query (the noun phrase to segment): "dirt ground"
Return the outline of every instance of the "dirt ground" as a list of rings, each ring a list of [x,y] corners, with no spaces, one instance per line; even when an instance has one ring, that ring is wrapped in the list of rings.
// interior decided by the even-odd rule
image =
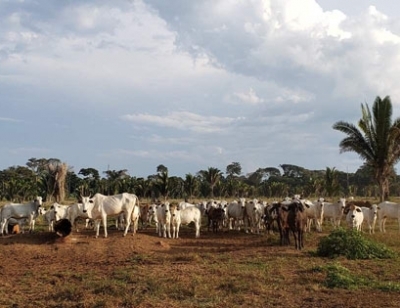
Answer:
[[[72,277],[76,280],[74,292],[79,292],[80,287],[88,294],[93,292],[87,283],[83,283],[88,272],[97,277],[107,277],[110,273],[123,270],[135,260],[138,271],[148,271],[149,277],[157,277],[159,269],[163,267],[163,275],[175,275],[177,280],[186,279],[194,268],[198,279],[211,279],[215,276],[216,283],[224,278],[220,275],[229,275],[229,272],[215,272],[215,267],[209,268],[202,263],[201,268],[196,265],[196,254],[201,258],[212,258],[209,263],[222,262],[225,258],[233,266],[251,262],[256,259],[262,260],[274,267],[281,261],[289,265],[279,267],[279,281],[275,278],[273,267],[268,273],[269,277],[262,286],[262,292],[251,291],[247,286],[248,297],[241,298],[241,302],[231,302],[231,307],[332,307],[400,307],[400,293],[375,290],[362,290],[329,289],[322,286],[323,278],[320,274],[309,274],[314,265],[324,264],[328,261],[310,257],[308,251],[316,245],[314,236],[306,238],[306,251],[298,252],[292,247],[280,247],[274,239],[267,239],[267,235],[249,235],[242,232],[224,232],[216,234],[211,232],[202,232],[200,239],[195,239],[193,230],[189,228],[181,229],[181,239],[165,239],[157,236],[154,228],[139,230],[136,235],[129,234],[124,239],[121,232],[109,227],[109,238],[94,238],[94,230],[86,230],[79,233],[74,232],[63,239],[54,233],[42,231],[4,236],[0,240],[0,271],[2,275],[0,286],[0,307],[92,307],[113,307],[109,299],[105,299],[102,304],[92,304],[96,301],[92,298],[85,300],[85,295],[77,297],[75,306],[72,302],[75,295],[71,294],[67,295],[54,291]],[[140,303],[122,305],[117,300],[114,307],[166,307],[164,303],[150,297]],[[221,307],[228,305],[222,300],[202,306],[207,307]],[[249,273],[249,285],[254,277],[260,281],[256,268],[254,273]],[[185,301],[184,307],[197,307],[196,302]],[[179,301],[169,301],[179,308]],[[296,268],[296,262],[300,262],[301,270]],[[176,272],[177,266],[181,272]]]

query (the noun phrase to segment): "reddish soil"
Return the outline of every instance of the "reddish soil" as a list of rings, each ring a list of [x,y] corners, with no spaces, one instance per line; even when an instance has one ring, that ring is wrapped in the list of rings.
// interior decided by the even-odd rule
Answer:
[[[210,276],[209,268],[200,269],[196,264],[199,259],[216,254],[215,258],[210,263],[220,262],[224,258],[234,265],[261,259],[274,266],[284,261],[288,266],[282,265],[279,269],[280,281],[276,280],[273,267],[269,272],[261,295],[254,291],[254,298],[242,298],[240,303],[230,302],[232,307],[315,307],[400,307],[400,294],[393,292],[385,292],[377,290],[363,290],[329,289],[323,286],[324,276],[319,273],[312,273],[313,266],[323,264],[329,261],[309,256],[307,246],[305,251],[299,252],[292,247],[280,247],[274,238],[269,238],[265,235],[259,236],[235,232],[225,232],[217,234],[210,232],[202,232],[200,239],[194,239],[194,230],[182,229],[180,239],[164,239],[157,236],[154,229],[141,230],[134,236],[128,234],[125,238],[121,236],[121,232],[109,227],[109,238],[94,238],[94,231],[88,230],[78,233],[74,232],[63,239],[54,233],[38,231],[32,234],[24,234],[10,235],[0,238],[0,268],[2,275],[0,286],[0,307],[92,307],[113,307],[108,298],[102,305],[92,303],[96,300],[78,298],[76,305],[62,297],[62,302],[56,298],[51,298],[51,293],[68,278],[75,277],[77,286],[82,282],[82,276],[92,270],[95,277],[106,277],[111,273],[125,268],[135,259],[139,269],[148,272],[149,277],[157,277],[157,271],[163,268],[164,274],[178,275],[177,279],[188,279],[189,271],[196,269],[196,275]],[[148,300],[136,305],[126,305],[121,307],[165,307],[166,303]],[[306,243],[309,248],[315,240],[314,236],[306,238]],[[253,276],[260,280],[256,273],[249,273],[249,285]],[[211,304],[204,307],[223,307],[224,304]],[[185,307],[196,307],[195,303],[185,302]],[[90,293],[90,286],[81,286]],[[177,264],[181,264],[179,273],[176,272]],[[292,266],[300,262],[300,269]],[[215,276],[216,283],[223,278]],[[357,265],[356,261],[345,266]],[[178,307],[177,301],[170,301]],[[200,255],[196,261],[195,254]]]

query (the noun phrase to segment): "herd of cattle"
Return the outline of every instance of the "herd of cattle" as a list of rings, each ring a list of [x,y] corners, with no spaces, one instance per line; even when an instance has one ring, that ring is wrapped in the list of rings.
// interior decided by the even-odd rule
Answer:
[[[78,218],[86,219],[86,228],[93,221],[96,239],[99,235],[100,225],[103,225],[104,237],[108,237],[107,228],[107,219],[113,216],[116,220],[116,227],[123,231],[125,237],[130,230],[135,235],[140,223],[143,228],[151,224],[155,224],[157,233],[160,237],[179,238],[179,230],[181,225],[195,224],[195,238],[200,237],[200,231],[203,217],[207,219],[206,227],[208,231],[218,232],[224,230],[243,230],[254,233],[279,231],[281,245],[290,244],[289,233],[293,234],[295,241],[295,249],[303,248],[303,232],[310,232],[312,227],[318,232],[322,232],[323,222],[330,221],[335,228],[340,226],[340,222],[344,219],[349,227],[361,232],[364,225],[368,228],[368,233],[374,233],[377,221],[381,232],[386,232],[385,225],[387,218],[397,219],[400,232],[400,204],[387,201],[377,204],[372,204],[367,201],[348,200],[341,198],[335,202],[328,202],[322,198],[314,201],[303,199],[298,195],[281,201],[268,202],[251,199],[240,198],[231,202],[211,200],[201,202],[194,204],[183,201],[177,204],[167,202],[159,202],[152,204],[139,204],[139,200],[136,195],[128,193],[106,196],[98,193],[93,196],[81,196],[81,202],[71,205],[52,204],[50,208],[45,209],[41,197],[36,197],[32,202],[22,204],[12,203],[5,204],[0,210],[0,234],[9,233],[12,226],[22,230],[26,224],[30,232],[34,230],[36,220],[40,215],[48,225],[49,231],[54,231],[54,225],[57,221],[68,220],[72,229],[79,232],[76,222]]]

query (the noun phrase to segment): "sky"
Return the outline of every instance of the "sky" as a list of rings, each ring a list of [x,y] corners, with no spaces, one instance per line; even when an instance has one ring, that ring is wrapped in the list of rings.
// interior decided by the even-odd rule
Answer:
[[[56,158],[67,164],[77,174],[81,168],[95,168],[100,172],[126,169],[131,176],[144,177],[154,174],[160,164],[167,167],[170,175],[183,176],[213,167],[225,172],[229,163],[240,162],[243,176],[262,168],[291,164],[313,170],[324,170],[328,167],[347,172],[355,172],[364,162],[354,153],[340,153],[339,143],[346,135],[332,128],[334,123],[341,120],[356,124],[361,116],[361,104],[372,106],[376,97],[390,96],[394,107],[393,118],[400,117],[400,2],[391,0],[197,0],[120,0],[106,1],[0,0],[0,166],[0,171],[13,166],[25,166],[30,158]]]

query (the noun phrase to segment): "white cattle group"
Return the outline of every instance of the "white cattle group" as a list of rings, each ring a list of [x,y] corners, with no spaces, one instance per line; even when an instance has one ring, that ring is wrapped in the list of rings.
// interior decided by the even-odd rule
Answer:
[[[269,233],[274,232],[274,223],[279,217],[273,204],[290,205],[295,200],[299,200],[303,205],[306,224],[304,228],[305,232],[317,231],[322,233],[324,224],[331,223],[333,228],[341,227],[341,221],[344,220],[348,228],[362,232],[365,225],[367,233],[374,234],[376,222],[378,222],[380,232],[386,232],[386,219],[397,219],[400,233],[400,204],[393,202],[385,201],[378,204],[372,204],[367,201],[357,201],[350,199],[341,198],[333,202],[329,202],[323,198],[312,201],[305,199],[300,199],[300,195],[271,203],[254,199],[239,198],[229,202],[225,200],[204,200],[194,204],[186,201],[170,204],[169,201],[140,205],[138,197],[133,194],[125,193],[108,196],[98,193],[93,196],[81,196],[81,202],[70,205],[64,205],[54,202],[47,210],[42,206],[43,202],[40,196],[27,203],[9,203],[0,208],[0,234],[8,234],[8,225],[18,224],[20,230],[24,230],[23,226],[27,225],[30,231],[34,231],[36,218],[41,215],[46,223],[50,232],[54,232],[54,223],[65,218],[70,221],[73,230],[79,232],[76,222],[78,218],[85,219],[87,229],[90,221],[94,222],[95,238],[99,237],[101,224],[104,230],[104,237],[108,237],[107,226],[107,218],[116,218],[116,226],[119,230],[123,230],[123,236],[127,235],[128,231],[137,232],[140,221],[142,229],[154,223],[156,233],[159,237],[170,238],[179,238],[181,225],[194,224],[194,238],[199,238],[202,225],[202,217],[208,218],[207,227],[209,232],[211,227],[213,232],[223,231],[232,232],[244,230],[245,233],[259,234],[264,230]]]

